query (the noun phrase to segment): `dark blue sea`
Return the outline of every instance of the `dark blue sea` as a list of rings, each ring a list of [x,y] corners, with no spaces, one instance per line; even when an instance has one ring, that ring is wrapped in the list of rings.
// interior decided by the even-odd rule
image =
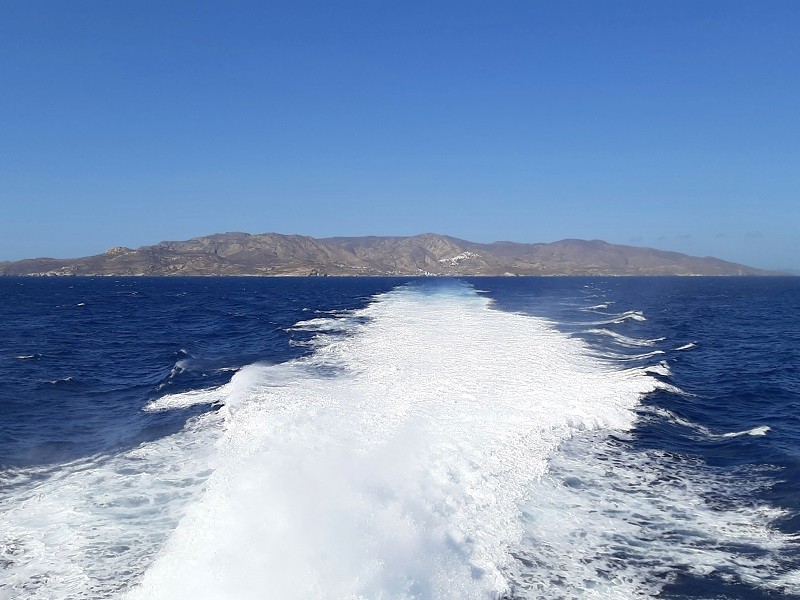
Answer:
[[[800,278],[76,278],[20,278],[0,277],[0,598],[419,599],[800,599]]]

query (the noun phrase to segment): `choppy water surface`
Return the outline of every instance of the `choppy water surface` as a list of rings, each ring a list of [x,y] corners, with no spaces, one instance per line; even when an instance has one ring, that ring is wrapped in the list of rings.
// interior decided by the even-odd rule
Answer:
[[[286,279],[4,279],[0,285],[0,598],[154,598],[795,598],[800,594],[799,529],[800,282],[792,278],[710,278]]]

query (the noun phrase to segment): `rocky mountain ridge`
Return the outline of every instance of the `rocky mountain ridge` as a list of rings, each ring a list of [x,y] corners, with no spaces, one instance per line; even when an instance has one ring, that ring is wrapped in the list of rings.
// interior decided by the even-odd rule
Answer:
[[[0,275],[195,276],[229,275],[274,276],[343,275],[621,275],[770,275],[774,273],[709,257],[697,257],[649,248],[610,244],[605,241],[568,239],[550,243],[527,244],[503,241],[486,244],[472,242],[434,233],[405,237],[342,237],[318,239],[307,236],[271,233],[253,234],[236,232],[210,235],[183,241],[168,241],[135,249],[115,246],[102,254],[76,259],[39,258],[0,263]]]

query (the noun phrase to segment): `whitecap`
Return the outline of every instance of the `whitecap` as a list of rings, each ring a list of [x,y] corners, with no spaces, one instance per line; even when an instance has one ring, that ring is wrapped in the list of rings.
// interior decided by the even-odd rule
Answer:
[[[666,361],[662,361],[656,365],[652,365],[645,367],[645,370],[650,373],[660,375],[664,377],[668,377],[672,375],[671,367],[669,365]]]
[[[772,429],[768,426],[758,426],[751,429],[737,432],[733,432],[724,434],[720,437],[738,437],[743,435],[758,436],[765,436]]]
[[[696,345],[693,341],[689,343],[685,344],[674,349],[676,351],[683,351],[691,349],[696,347]]]
[[[595,311],[609,308],[609,303],[600,303],[602,304],[598,304],[591,306],[582,308],[579,310],[586,311]]]
[[[648,412],[659,416],[671,422],[696,431],[708,438],[713,439],[720,439],[738,437],[746,435],[755,436],[765,436],[771,429],[771,427],[764,425],[745,430],[725,433],[715,433],[707,426],[697,423],[679,415],[674,412],[662,407],[650,406],[642,409],[642,412]]]
[[[624,346],[633,347],[653,346],[655,344],[664,340],[664,337],[650,339],[642,338],[635,338],[629,337],[605,328],[596,328],[587,330],[586,333],[597,335],[601,335],[609,337],[617,343]]]

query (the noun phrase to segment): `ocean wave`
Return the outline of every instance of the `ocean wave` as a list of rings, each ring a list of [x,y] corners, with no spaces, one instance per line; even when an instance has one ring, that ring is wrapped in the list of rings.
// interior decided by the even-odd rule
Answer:
[[[622,324],[628,321],[643,322],[647,320],[645,316],[641,311],[635,310],[631,310],[616,314],[597,313],[608,318],[602,320],[583,323],[583,325],[597,327]]]
[[[525,511],[526,533],[515,552],[517,562],[512,577],[512,598],[604,598],[611,599],[659,597],[666,583],[675,582],[679,575],[750,586],[769,592],[796,594],[800,589],[800,574],[787,556],[788,550],[796,547],[797,539],[780,531],[776,524],[789,514],[786,510],[752,502],[748,498],[771,483],[767,473],[749,467],[730,471],[712,469],[697,460],[656,451],[631,451],[630,446],[595,433],[577,435],[552,456],[549,472],[534,484],[530,494],[537,500]]]
[[[746,435],[755,436],[762,436],[766,435],[771,431],[771,427],[763,425],[744,430],[724,433],[714,433],[711,429],[704,425],[694,422],[679,415],[674,412],[662,407],[651,406],[643,409],[643,412],[648,412],[661,417],[671,422],[693,430],[699,433],[704,437],[711,439],[721,439],[738,437]]]
[[[602,303],[587,307],[580,308],[579,310],[588,312],[591,311],[596,311],[601,310],[608,309],[610,304],[609,302],[604,302],[606,303]]]
[[[221,431],[221,417],[213,411],[190,421],[181,433],[144,444],[132,450],[111,457],[100,455],[63,465],[21,469],[6,469],[0,473],[0,529],[3,533],[0,542],[0,597],[29,599],[70,598],[116,598],[136,581],[151,564],[158,550],[182,517],[187,506],[200,495],[209,473],[214,444]]]
[[[228,386],[221,386],[217,388],[213,388],[187,391],[182,393],[168,394],[153,400],[147,403],[142,410],[146,412],[157,412],[176,409],[185,408],[201,404],[213,404],[224,401],[228,395],[227,390]]]
[[[547,472],[548,459],[564,440],[580,431],[629,429],[640,397],[662,385],[641,370],[621,370],[591,356],[583,343],[558,332],[543,320],[489,309],[490,302],[459,287],[439,294],[421,294],[406,288],[378,298],[370,307],[353,315],[356,325],[315,319],[297,325],[322,333],[313,356],[280,365],[244,368],[233,379],[246,375],[249,388],[224,402],[225,433],[216,446],[213,471],[202,497],[192,506],[131,598],[192,596],[199,598],[264,596],[290,598],[495,598],[510,589],[511,553],[526,533],[520,505],[525,503],[532,484]]]
[[[644,417],[642,398],[658,390],[676,390],[661,379],[670,375],[668,364],[640,365],[594,357],[592,347],[542,319],[493,309],[490,301],[463,285],[440,284],[433,291],[404,287],[378,297],[364,310],[297,323],[294,330],[314,333],[313,353],[285,363],[243,366],[226,385],[159,397],[144,408],[151,413],[209,402],[221,407],[191,419],[182,431],[113,456],[97,456],[47,473],[34,469],[5,474],[21,484],[0,499],[0,529],[9,533],[0,551],[6,589],[30,597],[224,598],[462,600],[571,598],[632,599],[657,595],[678,570],[727,576],[768,589],[791,589],[794,574],[779,558],[790,542],[773,524],[786,513],[756,504],[721,507],[712,500],[733,485],[757,485],[758,477],[736,479],[670,455],[632,450],[618,441]]]
[[[730,437],[737,437],[745,435],[756,436],[763,436],[768,434],[772,429],[768,426],[758,426],[751,429],[735,432],[726,433],[721,435],[721,437],[729,438]]]
[[[620,334],[609,329],[602,328],[588,329],[586,333],[590,334],[606,336],[610,338],[620,345],[630,347],[643,347],[652,346],[657,343],[662,341],[666,338],[662,337],[651,339],[646,339],[634,338]]]

